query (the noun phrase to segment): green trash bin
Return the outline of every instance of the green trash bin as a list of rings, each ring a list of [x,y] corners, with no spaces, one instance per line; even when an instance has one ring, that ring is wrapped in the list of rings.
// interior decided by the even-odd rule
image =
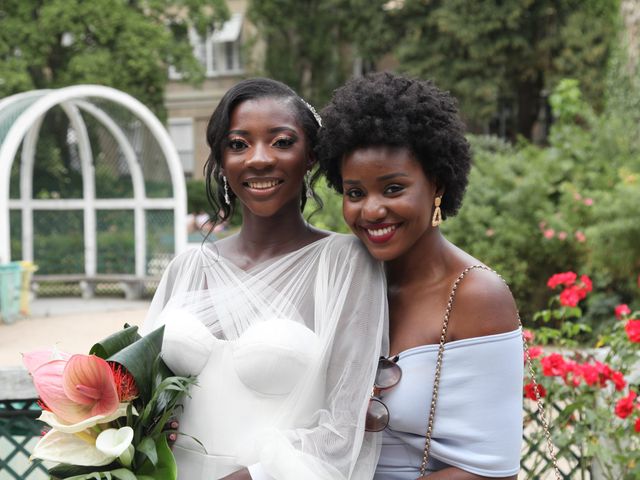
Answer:
[[[6,323],[12,323],[17,319],[20,306],[20,299],[22,280],[22,268],[18,262],[12,262],[12,263],[0,265],[0,318]]]

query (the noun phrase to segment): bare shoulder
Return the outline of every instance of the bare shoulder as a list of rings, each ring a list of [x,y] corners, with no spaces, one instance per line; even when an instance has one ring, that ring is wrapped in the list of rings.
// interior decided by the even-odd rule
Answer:
[[[494,272],[482,269],[472,269],[465,277],[460,284],[456,296],[451,316],[451,332],[455,339],[467,338],[490,335],[512,331],[518,328],[517,309],[514,299],[508,287],[500,277]]]

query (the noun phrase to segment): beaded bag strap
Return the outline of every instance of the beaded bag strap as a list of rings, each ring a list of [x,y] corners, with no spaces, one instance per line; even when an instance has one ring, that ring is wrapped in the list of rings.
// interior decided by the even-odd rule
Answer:
[[[434,383],[428,419],[428,423],[425,438],[425,444],[420,472],[421,477],[425,475],[427,466],[429,459],[429,453],[434,423],[437,399],[442,368],[443,357],[450,317],[456,293],[460,283],[471,270],[478,269],[486,270],[494,273],[506,284],[502,276],[493,270],[483,265],[472,265],[464,269],[454,282],[448,299],[441,332],[435,371]],[[563,480],[557,465],[557,460],[542,400],[532,364],[527,342],[524,336],[524,331],[520,317],[519,312],[517,312],[517,316],[518,324],[522,332],[523,345],[525,356],[528,366],[530,379],[533,384],[537,403],[538,416],[543,426],[547,444],[547,448],[553,464],[555,476],[557,480]]]

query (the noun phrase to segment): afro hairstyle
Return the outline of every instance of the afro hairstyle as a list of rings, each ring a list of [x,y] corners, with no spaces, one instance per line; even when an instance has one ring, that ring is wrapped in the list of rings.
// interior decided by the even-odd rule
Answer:
[[[432,82],[409,78],[387,72],[371,74],[354,79],[335,91],[330,102],[322,111],[323,127],[319,130],[316,154],[320,167],[332,188],[342,194],[341,164],[344,157],[355,150],[372,146],[395,146],[408,148],[421,165],[426,176],[440,188],[444,188],[441,208],[443,217],[455,215],[459,209],[466,189],[471,162],[470,146],[465,137],[465,127],[458,115],[457,102],[450,94],[437,88]]]

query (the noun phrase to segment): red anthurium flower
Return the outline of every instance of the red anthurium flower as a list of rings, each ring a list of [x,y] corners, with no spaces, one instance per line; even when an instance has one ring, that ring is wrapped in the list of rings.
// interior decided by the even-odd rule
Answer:
[[[628,395],[620,399],[616,404],[614,412],[620,418],[624,419],[628,417],[632,413],[634,409],[634,402],[637,395],[634,391],[630,390]]]
[[[630,319],[625,326],[625,331],[629,340],[635,343],[640,343],[640,320]]]
[[[637,418],[635,422],[634,429],[636,433],[640,433],[640,417],[638,418]]]
[[[70,424],[74,424],[96,415],[107,415],[112,413],[117,409],[119,402],[115,384],[111,370],[106,361],[93,355],[74,355],[62,354],[50,352],[33,352],[23,356],[24,363],[33,379],[34,385],[42,401],[50,411],[54,413],[61,420]]]
[[[618,304],[620,305],[616,306],[614,311],[615,313],[616,318],[619,319],[631,313],[631,311],[627,304]]]
[[[90,416],[106,415],[115,411],[119,404],[117,391],[112,371],[106,361],[94,355],[73,355],[69,360],[64,372],[63,385],[64,391],[69,398],[79,404],[92,407]]]

